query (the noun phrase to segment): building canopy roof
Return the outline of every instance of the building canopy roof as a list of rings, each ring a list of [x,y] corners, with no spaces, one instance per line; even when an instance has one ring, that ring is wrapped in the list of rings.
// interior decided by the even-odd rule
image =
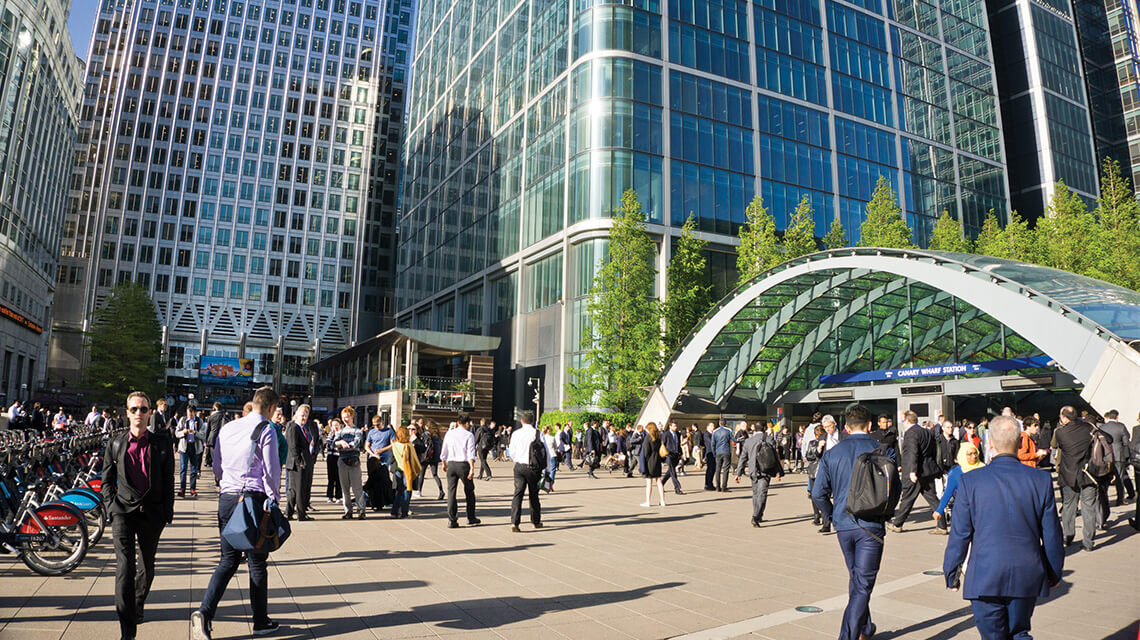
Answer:
[[[418,354],[433,356],[451,356],[489,352],[497,349],[501,341],[500,337],[474,335],[404,328],[393,328],[335,354],[312,365],[312,370],[319,372],[338,366],[352,360],[395,346],[401,348],[409,341],[415,343]]]
[[[1053,362],[1087,382],[1107,345],[1140,339],[1140,293],[1097,280],[1040,266],[982,256],[917,250],[857,248],[817,253],[788,262],[741,284],[710,311],[668,362],[651,400],[674,407],[683,395],[724,406],[732,398],[772,403],[785,391],[818,388],[824,375],[1039,357],[1030,363]]]

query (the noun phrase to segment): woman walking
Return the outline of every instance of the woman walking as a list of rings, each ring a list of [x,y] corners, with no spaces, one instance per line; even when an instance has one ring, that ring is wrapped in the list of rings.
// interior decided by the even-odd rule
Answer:
[[[662,440],[657,425],[651,421],[646,427],[646,435],[642,445],[639,460],[639,471],[646,480],[645,491],[645,501],[640,506],[645,507],[651,507],[652,486],[656,484],[660,500],[659,505],[665,508],[664,489],[662,478],[662,459],[660,452],[662,445]]]
[[[409,516],[411,493],[409,482],[420,475],[421,467],[414,447],[410,442],[410,436],[408,428],[401,426],[396,431],[395,441],[391,444],[391,468],[395,493],[391,514],[393,518],[405,518]]]
[[[327,481],[326,496],[329,503],[334,503],[341,500],[342,493],[338,466],[339,458],[336,439],[338,432],[343,425],[334,417],[329,423],[323,437],[325,444]]]
[[[339,414],[344,425],[337,435],[335,445],[339,454],[338,473],[342,491],[342,504],[345,509],[341,519],[351,519],[354,508],[359,510],[358,518],[362,520],[366,518],[366,509],[362,494],[362,479],[359,461],[363,438],[361,430],[354,425],[355,410],[351,407],[345,407]]]

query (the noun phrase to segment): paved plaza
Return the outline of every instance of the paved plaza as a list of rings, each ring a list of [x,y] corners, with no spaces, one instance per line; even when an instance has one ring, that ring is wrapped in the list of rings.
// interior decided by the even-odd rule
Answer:
[[[448,530],[442,500],[413,499],[411,518],[398,521],[370,512],[367,521],[340,521],[341,509],[324,501],[324,463],[320,463],[314,500],[317,521],[294,524],[294,535],[270,562],[270,615],[283,625],[275,638],[576,638],[714,638],[835,639],[847,591],[847,573],[834,535],[822,536],[811,525],[804,476],[793,474],[773,487],[763,528],[751,527],[749,492],[744,483],[727,495],[702,491],[703,473],[682,477],[686,495],[667,494],[669,507],[641,508],[644,482],[600,472],[596,481],[577,471],[560,473],[555,493],[543,496],[545,529],[533,530],[525,514],[521,534],[509,528],[511,478],[508,464],[494,464],[495,480],[478,483],[480,527]],[[1136,640],[1140,606],[1139,539],[1123,518],[1132,506],[1114,509],[1111,530],[1100,534],[1093,554],[1070,547],[1062,586],[1036,609],[1033,634],[1036,639]],[[114,562],[111,541],[106,536],[77,571],[65,577],[41,578],[10,557],[0,555],[0,640],[113,639],[119,636],[113,601]],[[890,534],[871,607],[880,639],[946,640],[976,638],[967,602],[944,588],[942,578],[923,573],[940,568],[946,538],[929,534],[929,510],[917,509],[903,534]],[[216,502],[208,472],[200,485],[212,488],[195,499],[177,500],[174,524],[166,530],[158,557],[158,571],[139,639],[181,640],[189,637],[188,617],[200,601],[217,559]],[[223,598],[214,627],[214,638],[245,638],[252,634],[244,566]],[[796,612],[803,605],[819,607],[819,613]],[[425,495],[435,498],[436,490],[429,478]]]

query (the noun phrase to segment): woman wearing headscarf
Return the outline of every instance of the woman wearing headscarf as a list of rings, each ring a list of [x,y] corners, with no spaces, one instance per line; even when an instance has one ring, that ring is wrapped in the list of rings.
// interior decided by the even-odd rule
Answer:
[[[959,447],[957,457],[957,465],[952,468],[947,476],[946,487],[938,507],[933,513],[933,517],[937,520],[943,517],[958,486],[961,475],[986,465],[981,461],[978,447],[970,440],[964,440]],[[947,534],[947,529],[935,528],[934,533]]]

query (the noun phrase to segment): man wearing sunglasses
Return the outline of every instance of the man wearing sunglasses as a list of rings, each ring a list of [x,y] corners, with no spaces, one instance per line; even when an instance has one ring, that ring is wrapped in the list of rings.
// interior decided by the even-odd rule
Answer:
[[[158,543],[164,527],[172,521],[174,501],[174,462],[173,443],[167,430],[148,431],[149,398],[145,393],[136,391],[129,395],[126,402],[129,430],[110,438],[104,457],[101,493],[111,518],[116,561],[115,600],[122,638],[135,639],[137,625],[143,620],[143,608],[154,577],[155,559]],[[143,564],[137,564],[136,545]]]

